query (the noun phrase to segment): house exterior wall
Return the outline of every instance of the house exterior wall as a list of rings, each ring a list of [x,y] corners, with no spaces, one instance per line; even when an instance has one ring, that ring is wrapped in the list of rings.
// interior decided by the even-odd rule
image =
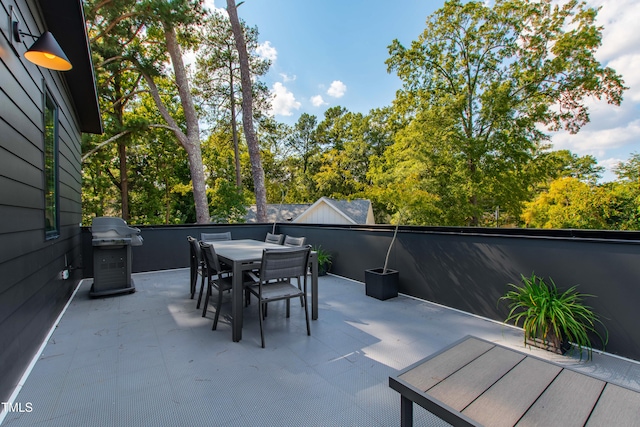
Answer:
[[[29,37],[24,37],[22,42],[14,42],[9,29],[10,8],[14,10],[23,31],[40,35],[47,26],[42,20],[40,11],[36,2],[0,0],[0,297],[0,364],[2,371],[0,378],[0,401],[6,402],[33,356],[46,336],[79,281],[80,270],[72,270],[70,279],[62,280],[59,273],[68,265],[81,267],[81,241],[80,237],[81,207],[81,131],[66,83],[59,72],[39,67],[24,59],[23,54],[34,41]],[[43,110],[46,89],[58,106],[58,198],[59,236],[51,239],[45,238],[44,151],[44,127]]]
[[[368,210],[366,224],[370,225],[371,224],[375,224],[375,220],[373,212],[372,206],[370,205]]]

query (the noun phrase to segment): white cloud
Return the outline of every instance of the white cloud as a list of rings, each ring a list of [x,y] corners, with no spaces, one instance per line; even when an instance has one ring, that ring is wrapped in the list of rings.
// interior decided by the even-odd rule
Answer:
[[[596,52],[595,57],[602,65],[613,68],[622,78],[627,89],[623,94],[623,101],[620,106],[608,105],[604,99],[599,101],[590,99],[584,101],[589,110],[590,122],[574,135],[564,132],[552,134],[553,149],[568,149],[578,155],[592,155],[598,160],[598,164],[607,168],[602,181],[615,180],[612,170],[620,161],[626,161],[632,152],[637,152],[640,135],[640,75],[637,71],[640,67],[640,32],[631,30],[637,25],[637,21],[640,16],[640,2],[636,0],[586,0],[589,7],[600,8],[595,25],[602,26],[602,45]]]
[[[259,45],[256,50],[257,54],[261,57],[270,61],[275,62],[277,58],[277,51],[275,47],[273,47],[269,41],[265,41],[265,42]]]
[[[298,78],[297,77],[296,75],[289,75],[285,73],[280,73],[280,77],[281,76],[284,83],[294,81]]]
[[[272,91],[272,106],[271,111],[273,115],[289,116],[293,115],[293,110],[297,110],[301,107],[301,103],[296,100],[294,94],[287,89],[280,81],[273,84]]]
[[[226,16],[226,8],[224,7],[219,8],[215,6],[215,0],[204,0],[204,8],[205,8],[211,11],[224,12]]]
[[[338,80],[334,80],[331,84],[327,92],[328,95],[335,98],[341,98],[345,93],[347,89],[347,86],[342,82]]]
[[[587,0],[588,5],[592,7],[601,7],[597,17],[597,24],[605,27],[602,33],[602,47],[597,51],[597,56],[600,61],[606,62],[625,55],[625,53],[636,51],[637,47],[640,42],[640,33],[632,30],[637,24],[638,17],[640,17],[640,3],[636,0],[618,0],[614,1],[606,0]]]
[[[318,107],[325,105],[328,105],[328,103],[324,101],[323,97],[320,95],[315,95],[317,96],[312,96],[310,99],[313,106]]]
[[[554,149],[568,149],[580,155],[589,154],[597,156],[601,156],[605,155],[605,151],[615,149],[637,145],[637,141],[640,140],[640,119],[623,124],[617,127],[598,129],[594,126],[586,125],[579,133],[572,135],[567,132],[559,132],[553,136]]]

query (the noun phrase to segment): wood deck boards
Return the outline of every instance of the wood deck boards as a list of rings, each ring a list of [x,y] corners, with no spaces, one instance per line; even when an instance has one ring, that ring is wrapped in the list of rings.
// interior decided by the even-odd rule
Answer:
[[[495,427],[560,425],[565,426],[640,426],[640,393],[623,388],[538,358],[470,336],[436,354],[420,361],[389,380],[389,386],[402,394],[402,425],[412,425],[412,402],[417,403],[453,425],[479,425]]]

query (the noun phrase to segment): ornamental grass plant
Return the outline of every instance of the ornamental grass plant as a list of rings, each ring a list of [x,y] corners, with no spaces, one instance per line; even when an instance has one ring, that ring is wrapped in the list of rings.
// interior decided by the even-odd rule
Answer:
[[[522,322],[525,345],[529,342],[534,342],[538,339],[545,343],[550,343],[557,348],[561,348],[563,343],[568,342],[576,346],[582,360],[582,348],[587,349],[589,361],[592,356],[592,347],[590,336],[597,336],[605,347],[608,341],[608,333],[604,325],[590,307],[583,304],[584,297],[593,297],[593,295],[577,293],[577,286],[573,286],[563,292],[559,291],[554,281],[550,278],[548,283],[542,278],[533,273],[530,277],[522,276],[522,285],[508,284],[512,289],[499,299],[507,301],[510,310],[505,322],[513,321],[517,327]],[[604,332],[600,333],[595,327],[598,323]]]

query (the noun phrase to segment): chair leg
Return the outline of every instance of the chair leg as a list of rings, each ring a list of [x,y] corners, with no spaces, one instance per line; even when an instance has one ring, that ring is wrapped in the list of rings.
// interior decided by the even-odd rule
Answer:
[[[262,348],[265,348],[265,344],[263,326],[263,307],[264,303],[260,301],[259,306],[259,319],[261,338],[261,342]]]
[[[301,284],[300,277],[297,278],[298,286],[299,290],[302,290]],[[305,303],[302,296],[300,297],[301,307],[304,307],[305,305]]]
[[[199,296],[196,308],[198,309],[200,308],[203,291],[205,278],[204,273],[205,272],[203,272],[200,289]]]
[[[286,302],[286,318],[289,318],[290,316],[290,299],[287,299]]]
[[[212,330],[216,330],[220,312],[222,304],[222,299],[223,293],[219,288],[218,290],[218,300],[217,304],[216,311],[212,328]]]
[[[193,299],[195,294],[196,289],[197,277],[197,271],[195,270],[193,262],[192,262],[190,267],[190,298]]]
[[[310,328],[308,312],[308,306],[306,296],[305,294],[303,297],[305,300],[304,308],[305,312],[305,316],[307,329],[307,335],[310,336]]]
[[[209,298],[211,294],[212,288],[212,287],[209,281],[207,288],[206,296],[205,298],[203,310],[202,317],[206,317],[206,314],[208,306]]]

